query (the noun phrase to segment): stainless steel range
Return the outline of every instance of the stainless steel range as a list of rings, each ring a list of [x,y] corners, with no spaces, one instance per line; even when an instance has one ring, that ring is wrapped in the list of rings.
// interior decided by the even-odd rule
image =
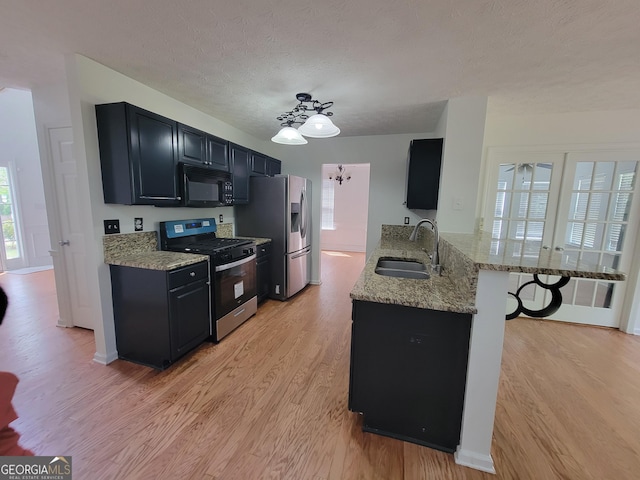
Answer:
[[[209,255],[211,312],[211,339],[215,341],[220,340],[257,312],[256,267],[255,242],[246,239],[220,238],[216,236],[217,226],[214,218],[197,219],[160,222],[160,250]]]

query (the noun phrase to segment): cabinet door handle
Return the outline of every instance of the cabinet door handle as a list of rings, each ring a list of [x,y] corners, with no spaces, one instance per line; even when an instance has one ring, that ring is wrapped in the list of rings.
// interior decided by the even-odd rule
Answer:
[[[564,251],[564,247],[558,246],[556,246],[555,249],[556,251],[560,252]]]
[[[58,242],[60,246],[68,246],[70,245],[70,241],[68,240],[64,240],[66,241],[60,241]]]

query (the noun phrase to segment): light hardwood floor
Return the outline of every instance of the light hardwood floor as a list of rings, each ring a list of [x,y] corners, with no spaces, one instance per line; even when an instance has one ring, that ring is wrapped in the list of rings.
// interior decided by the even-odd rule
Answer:
[[[219,344],[206,344],[164,372],[118,360],[107,367],[91,362],[95,345],[90,331],[56,328],[57,310],[52,270],[28,275],[2,274],[0,282],[10,296],[11,306],[0,332],[0,370],[12,371],[21,378],[14,404],[21,418],[12,425],[22,434],[22,444],[42,455],[72,455],[75,480],[144,479],[366,479],[636,479],[640,470],[640,339],[613,330],[523,319],[508,321],[492,451],[497,471],[495,476],[455,465],[452,455],[361,431],[361,418],[347,410],[351,321],[349,292],[364,263],[363,254],[331,255],[323,252],[323,285],[311,286],[288,302],[269,300],[260,307],[258,314]]]

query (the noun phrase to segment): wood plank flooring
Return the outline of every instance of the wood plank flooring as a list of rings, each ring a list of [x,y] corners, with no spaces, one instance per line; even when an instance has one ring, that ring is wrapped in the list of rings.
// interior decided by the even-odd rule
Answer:
[[[0,283],[10,296],[10,310],[0,330],[0,370],[11,371],[21,377],[14,403],[20,417],[13,425],[22,435],[22,444],[42,455],[72,455],[75,480],[126,479],[301,479],[320,480],[357,479],[406,480],[439,479],[636,479],[640,470],[640,339],[614,330],[524,319],[508,321],[492,451],[497,471],[495,476],[456,465],[452,455],[361,431],[361,418],[347,410],[351,319],[348,293],[364,265],[364,254],[322,253],[322,286],[310,286],[288,302],[265,301],[256,316],[218,344],[207,343],[164,372],[118,360],[107,367],[92,362],[95,341],[90,330],[56,328],[57,308],[52,270],[25,275],[0,274]]]

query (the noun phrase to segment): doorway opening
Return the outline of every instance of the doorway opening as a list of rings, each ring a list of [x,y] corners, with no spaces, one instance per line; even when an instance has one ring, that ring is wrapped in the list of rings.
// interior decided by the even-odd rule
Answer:
[[[364,265],[367,235],[369,193],[370,171],[370,163],[361,164],[322,164],[322,197],[320,243],[322,264],[321,272],[329,274],[331,269],[327,262],[333,263],[337,260],[349,261],[355,265]]]

